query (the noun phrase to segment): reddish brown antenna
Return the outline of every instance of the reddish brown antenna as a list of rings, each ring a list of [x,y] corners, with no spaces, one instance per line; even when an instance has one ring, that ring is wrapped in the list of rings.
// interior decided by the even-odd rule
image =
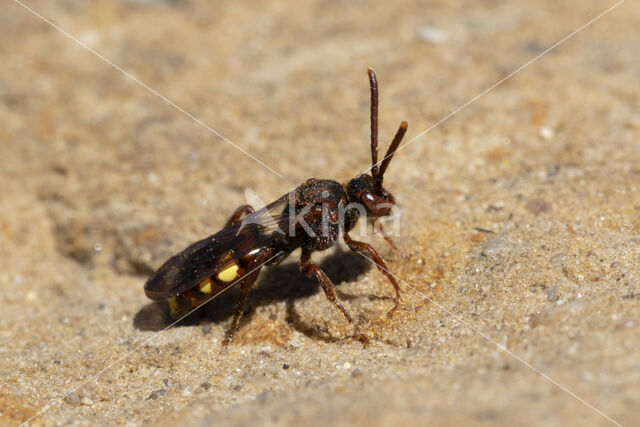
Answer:
[[[408,126],[407,121],[402,121],[388,149],[386,154],[381,163],[379,171],[376,177],[375,177],[378,184],[381,187],[385,171],[390,163],[397,149],[407,130]]]
[[[371,174],[375,179],[378,175],[378,159],[377,161],[378,153],[378,91],[377,80],[375,72],[372,68],[368,68],[368,73],[370,84],[371,97],[370,108],[371,143],[371,151],[372,161]]]
[[[378,167],[378,87],[376,73],[372,68],[368,68],[368,74],[370,83],[371,95],[371,105],[370,110],[371,116],[370,120],[371,126],[371,154],[372,158],[371,175],[376,181],[379,188],[381,188],[384,174],[409,126],[406,121],[402,121],[388,149],[386,154],[381,163],[380,167]]]

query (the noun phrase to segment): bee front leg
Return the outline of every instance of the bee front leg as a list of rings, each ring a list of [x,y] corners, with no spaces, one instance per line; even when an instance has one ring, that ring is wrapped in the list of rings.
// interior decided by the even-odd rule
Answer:
[[[382,258],[370,244],[363,242],[353,240],[346,232],[343,237],[345,242],[353,252],[368,252],[374,262],[378,268],[388,279],[394,287],[396,295],[394,307],[387,313],[390,316],[396,311],[399,306],[400,300],[400,288],[394,277],[390,272],[386,264]]]
[[[244,216],[249,215],[254,213],[255,211],[253,207],[249,205],[242,205],[236,209],[224,227],[226,228],[234,224],[240,220]]]
[[[354,327],[362,340],[365,344],[369,342],[368,338],[346,310],[337,298],[334,285],[329,278],[319,266],[310,262],[310,251],[303,248],[303,249],[300,261],[300,271],[308,277],[315,275],[316,278],[320,283],[327,297],[342,313]]]
[[[226,336],[222,344],[226,346],[233,340],[233,338],[239,327],[240,321],[244,311],[244,307],[248,297],[251,286],[254,284],[260,271],[260,267],[247,275],[240,282],[240,295],[239,295],[233,310],[233,317],[232,322],[226,333]]]
[[[378,222],[373,223],[374,231],[378,230],[385,241],[391,248],[393,252],[400,257],[406,259],[410,259],[414,254],[413,250],[407,254],[402,252],[397,246],[390,236],[385,233],[382,223]]]

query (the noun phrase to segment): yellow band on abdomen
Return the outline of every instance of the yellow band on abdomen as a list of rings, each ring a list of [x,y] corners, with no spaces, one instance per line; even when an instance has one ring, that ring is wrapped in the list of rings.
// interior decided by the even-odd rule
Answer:
[[[223,282],[230,282],[236,279],[237,277],[239,268],[237,264],[233,264],[220,271],[217,275],[217,279]]]

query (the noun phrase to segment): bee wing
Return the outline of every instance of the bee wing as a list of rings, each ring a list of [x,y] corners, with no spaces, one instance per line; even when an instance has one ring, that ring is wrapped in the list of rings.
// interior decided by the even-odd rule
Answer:
[[[243,220],[223,229],[217,233],[192,244],[182,251],[168,259],[147,281],[144,287],[147,297],[153,300],[160,300],[175,296],[195,286],[204,280],[217,274],[220,270],[253,250],[263,248],[278,237],[288,226],[288,194],[267,206],[247,216]]]

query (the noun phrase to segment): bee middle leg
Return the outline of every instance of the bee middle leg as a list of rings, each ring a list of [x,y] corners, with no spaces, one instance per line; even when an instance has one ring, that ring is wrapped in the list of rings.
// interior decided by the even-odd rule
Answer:
[[[355,328],[361,339],[365,344],[369,342],[369,338],[364,333],[356,322],[352,318],[337,298],[334,285],[329,278],[319,266],[310,262],[310,251],[308,251],[303,248],[303,249],[300,261],[300,271],[308,277],[315,275],[316,278],[320,283],[328,299],[339,309],[349,322]]]
[[[230,226],[234,224],[240,220],[244,216],[249,215],[254,213],[255,211],[253,207],[249,205],[241,205],[234,211],[232,215],[226,223],[225,228]]]
[[[232,322],[228,329],[224,340],[223,341],[223,345],[228,345],[232,340],[239,327],[240,322],[249,293],[251,287],[255,282],[260,271],[260,267],[245,276],[240,282],[240,294],[234,306]]]

